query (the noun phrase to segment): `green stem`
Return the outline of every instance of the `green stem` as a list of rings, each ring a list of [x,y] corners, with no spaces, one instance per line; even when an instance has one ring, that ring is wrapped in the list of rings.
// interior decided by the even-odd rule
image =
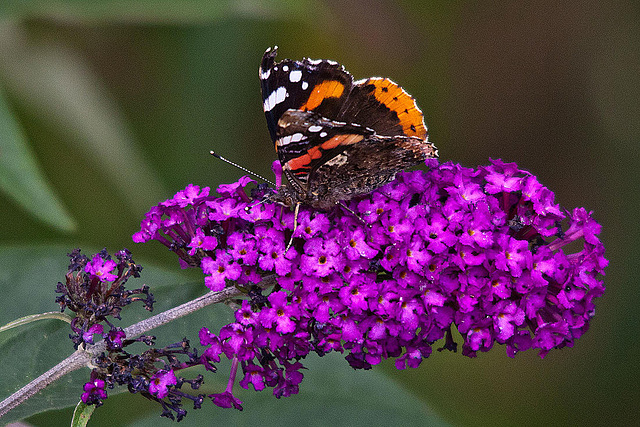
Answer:
[[[0,333],[13,328],[31,323],[36,321],[48,319],[55,319],[64,321],[71,324],[72,319],[71,317],[63,313],[56,311],[25,316],[21,318],[12,321],[0,327]]]

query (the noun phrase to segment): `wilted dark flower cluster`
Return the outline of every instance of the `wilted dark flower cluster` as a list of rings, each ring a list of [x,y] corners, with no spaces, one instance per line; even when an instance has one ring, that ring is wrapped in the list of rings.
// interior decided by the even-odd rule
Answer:
[[[145,308],[151,312],[155,300],[146,285],[139,289],[126,290],[124,285],[130,277],[138,278],[142,267],[134,263],[130,252],[125,249],[116,253],[117,262],[111,259],[105,248],[90,259],[81,253],[78,248],[69,253],[70,263],[65,283],[58,282],[56,292],[62,294],[55,299],[63,311],[67,308],[76,313],[71,325],[74,334],[70,335],[76,349],[81,344],[94,344],[93,336],[97,334],[106,340],[109,348],[120,348],[125,335],[121,328],[116,327],[107,319],[111,317],[120,319],[120,312],[123,307],[135,301],[143,301]],[[109,326],[109,331],[105,331],[103,323]]]
[[[187,414],[182,405],[183,398],[193,401],[194,409],[199,409],[204,399],[204,395],[191,395],[180,390],[183,384],[188,383],[195,391],[201,386],[203,379],[202,375],[198,375],[195,379],[191,380],[175,376],[177,371],[200,364],[197,350],[192,350],[187,339],[161,349],[151,348],[140,354],[131,354],[123,349],[135,342],[142,342],[150,346],[154,344],[154,337],[148,336],[143,336],[133,340],[125,340],[121,349],[111,349],[108,353],[103,353],[93,361],[95,366],[92,370],[90,381],[84,385],[84,392],[81,397],[82,401],[88,404],[101,405],[103,400],[107,398],[106,388],[112,389],[117,385],[126,385],[130,393],[139,393],[146,398],[160,404],[163,408],[162,416],[179,421]],[[181,362],[179,356],[186,356],[187,362]]]
[[[192,396],[179,390],[184,383],[189,383],[194,390],[202,384],[202,376],[189,380],[175,375],[176,371],[200,364],[197,350],[191,350],[188,340],[184,339],[180,342],[161,349],[151,348],[140,354],[132,354],[124,349],[138,341],[152,347],[155,337],[143,336],[133,339],[127,339],[124,331],[111,323],[107,317],[119,318],[123,307],[135,301],[142,301],[146,310],[152,311],[154,299],[147,286],[130,291],[125,289],[124,285],[130,277],[139,278],[142,267],[134,263],[129,251],[125,249],[116,253],[117,262],[111,259],[105,248],[90,259],[76,249],[69,256],[71,260],[65,284],[58,283],[56,292],[61,293],[56,299],[62,310],[68,308],[77,314],[70,325],[75,333],[70,335],[76,349],[81,345],[94,344],[93,334],[97,334],[104,338],[107,350],[92,361],[94,366],[81,398],[84,403],[100,406],[107,397],[107,390],[117,385],[126,385],[131,393],[138,393],[151,400],[158,402],[163,408],[162,416],[180,421],[186,413],[182,406],[182,398],[194,401],[194,408],[199,408],[205,395]],[[182,363],[179,359],[179,355],[187,355],[187,361]],[[105,332],[102,322],[111,328]]]
[[[192,185],[150,210],[133,241],[158,240],[179,255],[182,266],[201,267],[208,288],[217,291],[234,283],[249,288],[258,296],[243,302],[234,322],[215,334],[204,328],[200,333],[201,344],[207,347],[201,361],[210,368],[223,354],[234,362],[229,387],[222,393],[211,396],[219,406],[242,408],[232,392],[236,366],[242,367],[241,387],[259,390],[270,386],[277,397],[296,394],[302,377],[300,360],[313,351],[320,355],[333,351],[344,353],[351,367],[367,369],[389,357],[395,358],[396,368],[416,367],[431,353],[433,343],[445,337],[443,348],[456,350],[450,329],[453,324],[463,337],[462,354],[472,357],[497,343],[506,345],[508,356],[536,347],[543,358],[551,349],[569,346],[586,331],[595,312],[594,299],[603,294],[604,247],[597,237],[601,227],[583,207],[568,212],[555,205],[553,192],[541,185],[536,177],[513,164],[495,160],[489,166],[472,169],[451,163],[429,162],[431,170],[402,173],[391,183],[364,197],[345,203],[352,213],[338,205],[328,213],[302,207],[294,230],[294,214],[286,207],[264,202],[261,190],[249,197],[244,188],[252,181],[246,177],[234,184],[218,187],[218,196]],[[279,285],[263,297],[251,286],[274,274]],[[291,235],[294,244],[286,250]]]

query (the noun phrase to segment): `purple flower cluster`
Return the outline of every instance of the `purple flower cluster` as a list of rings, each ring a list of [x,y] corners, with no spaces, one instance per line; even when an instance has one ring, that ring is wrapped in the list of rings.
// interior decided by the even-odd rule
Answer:
[[[554,203],[554,196],[536,177],[513,164],[495,160],[488,166],[471,169],[455,164],[430,161],[431,170],[399,173],[396,180],[364,197],[346,202],[348,210],[339,205],[327,213],[302,206],[294,230],[294,215],[288,208],[267,202],[261,187],[249,197],[245,189],[251,180],[245,177],[234,184],[218,187],[219,196],[210,195],[209,189],[192,185],[151,210],[133,238],[137,243],[157,239],[179,255],[181,265],[202,268],[207,288],[216,291],[235,283],[253,290],[253,297],[236,311],[236,320],[215,334],[204,328],[200,333],[201,345],[208,346],[201,360],[208,368],[225,354],[233,363],[230,385],[225,392],[211,397],[221,406],[241,408],[231,389],[238,364],[242,369],[241,387],[259,390],[270,386],[278,397],[297,393],[302,377],[300,360],[312,351],[322,355],[332,351],[343,352],[351,367],[367,369],[384,359],[395,358],[396,368],[416,367],[431,353],[433,343],[445,337],[443,348],[456,350],[450,327],[454,325],[463,337],[462,354],[472,357],[497,343],[506,345],[508,356],[535,347],[543,358],[551,349],[569,346],[586,331],[595,312],[594,299],[604,293],[604,247],[597,237],[601,227],[583,207],[566,212]],[[264,298],[253,286],[267,277],[275,277],[278,285]]]

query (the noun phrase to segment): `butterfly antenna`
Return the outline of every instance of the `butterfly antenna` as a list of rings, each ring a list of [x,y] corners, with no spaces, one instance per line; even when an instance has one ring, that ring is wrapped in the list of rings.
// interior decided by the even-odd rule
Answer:
[[[234,162],[229,160],[218,154],[212,150],[211,149],[210,154],[213,156],[249,174],[262,180],[271,185],[275,188],[276,184],[272,182],[258,174],[249,170],[246,168]]]

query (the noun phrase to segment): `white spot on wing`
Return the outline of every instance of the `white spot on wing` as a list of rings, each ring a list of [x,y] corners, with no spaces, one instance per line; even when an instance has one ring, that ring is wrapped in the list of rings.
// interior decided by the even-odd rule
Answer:
[[[284,87],[280,87],[272,92],[265,100],[263,106],[263,110],[268,113],[274,107],[278,104],[284,101],[288,95],[287,91]]]
[[[289,144],[291,140],[291,136],[289,135],[278,139],[275,144],[279,147],[285,146]]]
[[[348,160],[347,155],[343,154],[340,154],[332,159],[325,163],[324,166],[341,166],[345,164]]]
[[[289,79],[291,83],[299,82],[301,79],[302,75],[302,71],[300,70],[293,70],[289,75]]]
[[[400,86],[399,85],[390,79],[381,77],[368,77],[370,78],[366,78],[358,80],[353,83],[356,85],[360,85],[371,81],[382,80],[386,80],[390,82],[392,84],[396,86]]]
[[[296,133],[292,135],[288,135],[278,139],[276,142],[277,146],[280,147],[285,146],[293,142],[293,143],[298,142],[304,139],[305,139],[303,134],[301,133]]]

